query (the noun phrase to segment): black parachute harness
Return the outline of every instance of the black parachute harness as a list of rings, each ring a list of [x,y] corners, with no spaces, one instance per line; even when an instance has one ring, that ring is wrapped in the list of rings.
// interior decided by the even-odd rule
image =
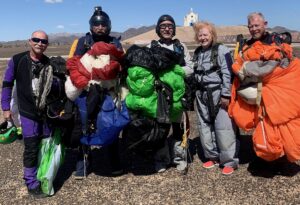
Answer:
[[[215,72],[221,76],[221,72],[220,67],[218,64],[218,49],[220,44],[216,44],[212,46],[211,51],[211,56],[210,60],[212,67],[208,70],[196,70],[199,65],[198,63],[199,53],[202,49],[202,47],[198,47],[195,51],[194,53],[193,62],[195,62],[194,67],[194,73],[202,77],[201,78],[200,82],[198,82],[198,84],[197,88],[201,90],[201,94],[200,101],[205,105],[208,107],[209,117],[210,115],[210,121],[207,122],[209,123],[213,123],[218,113],[220,106],[219,104],[215,106],[214,104],[213,97],[213,92],[221,89],[221,84],[219,83],[212,87],[207,86],[213,83],[209,82],[203,82],[203,77]],[[207,102],[205,99],[205,93],[207,97]],[[207,120],[203,118],[204,121],[208,121]]]

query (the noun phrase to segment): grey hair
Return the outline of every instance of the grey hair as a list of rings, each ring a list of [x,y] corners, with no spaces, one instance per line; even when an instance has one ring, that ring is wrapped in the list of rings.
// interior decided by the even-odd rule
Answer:
[[[48,40],[48,38],[49,38],[47,33],[45,31],[41,30],[37,30],[33,32],[32,31],[31,37],[36,33],[44,33]]]
[[[257,16],[261,17],[263,21],[265,21],[265,17],[264,16],[261,12],[253,12],[251,13],[247,16],[248,22],[254,17]]]

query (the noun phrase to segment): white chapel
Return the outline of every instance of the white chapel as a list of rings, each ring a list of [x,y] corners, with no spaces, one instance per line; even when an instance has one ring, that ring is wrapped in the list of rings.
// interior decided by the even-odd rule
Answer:
[[[196,22],[198,22],[198,14],[193,12],[193,11],[192,7],[190,11],[184,18],[184,26],[191,26]]]

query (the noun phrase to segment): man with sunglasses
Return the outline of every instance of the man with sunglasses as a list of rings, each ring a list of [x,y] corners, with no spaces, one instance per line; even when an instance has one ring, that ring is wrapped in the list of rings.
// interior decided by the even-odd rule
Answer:
[[[156,26],[156,32],[160,39],[157,41],[153,40],[148,47],[161,47],[166,48],[175,52],[179,54],[178,64],[182,67],[185,73],[185,77],[187,78],[191,76],[193,72],[193,64],[188,50],[185,44],[174,38],[176,31],[176,25],[174,20],[172,16],[166,14],[159,17]],[[172,128],[173,132],[171,140],[170,139],[171,152],[169,152],[169,146],[167,142],[165,142],[165,146],[156,152],[155,157],[155,168],[157,172],[164,172],[169,164],[174,163],[179,171],[183,171],[187,166],[185,158],[186,152],[185,154],[180,145],[182,140],[183,130],[180,123],[182,115],[176,121],[172,122]]]
[[[90,50],[93,45],[97,42],[103,42],[109,44],[113,44],[118,50],[123,51],[122,45],[118,39],[109,35],[111,30],[111,21],[107,13],[103,11],[100,6],[96,6],[94,12],[89,21],[90,28],[90,32],[86,33],[86,35],[74,41],[69,54],[69,61],[72,60],[72,57],[83,56],[86,52]],[[76,170],[74,174],[75,178],[80,180],[87,176],[91,171],[91,167],[92,158],[91,149],[89,146],[81,145],[79,147],[79,153],[77,159]],[[111,167],[111,175],[116,176],[122,174],[123,170],[120,162],[119,151],[119,141],[117,140],[112,143],[112,144],[107,146],[107,150],[110,163]],[[67,65],[68,67],[68,61]]]
[[[42,105],[38,102],[39,94],[38,90],[45,90],[51,88],[51,83],[49,83],[41,89],[39,87],[43,86],[39,82],[39,74],[43,72],[49,75],[49,59],[44,53],[48,45],[48,35],[43,31],[39,30],[32,33],[31,37],[29,40],[30,49],[31,50],[14,55],[9,61],[5,73],[2,87],[1,100],[1,104],[5,121],[11,121],[12,115],[10,103],[11,102],[12,90],[15,82],[16,82],[17,96],[23,139],[24,137],[24,146],[25,146],[23,155],[24,175],[24,179],[28,189],[29,194],[37,197],[41,197],[45,196],[41,190],[40,183],[37,179],[37,169],[39,146],[42,137],[48,137],[51,131],[48,124],[42,118],[44,105]]]

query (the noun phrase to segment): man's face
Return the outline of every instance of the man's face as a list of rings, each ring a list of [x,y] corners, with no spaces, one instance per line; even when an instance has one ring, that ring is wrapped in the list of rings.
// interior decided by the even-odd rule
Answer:
[[[267,23],[261,16],[257,15],[254,15],[248,22],[248,28],[251,35],[253,39],[260,39],[264,34],[266,30]]]
[[[170,21],[166,20],[168,21],[164,21],[159,24],[159,31],[163,39],[170,40],[173,38],[174,28],[175,30],[174,24]]]
[[[107,35],[107,30],[108,32],[107,28],[108,29],[106,25],[102,24],[98,24],[100,25],[96,25],[92,27],[92,29],[93,33],[94,33],[100,36],[105,35]]]
[[[31,47],[32,52],[33,52],[38,55],[39,55],[43,54],[46,49],[48,45],[48,39],[47,35],[43,32],[36,32],[32,34],[31,39],[29,39],[29,43]]]

